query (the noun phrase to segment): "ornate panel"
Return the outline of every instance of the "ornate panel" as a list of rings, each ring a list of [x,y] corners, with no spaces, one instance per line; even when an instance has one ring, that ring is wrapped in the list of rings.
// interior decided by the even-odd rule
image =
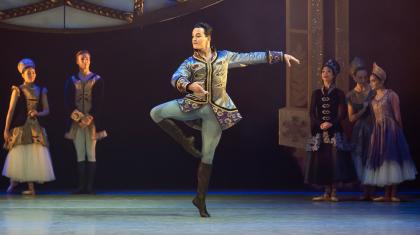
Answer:
[[[308,108],[312,91],[318,87],[319,75],[319,70],[323,62],[323,0],[286,0],[286,51],[295,56],[301,60],[301,65],[286,69],[286,107],[279,110],[279,144],[282,145],[303,149],[305,145],[309,132],[309,127]]]

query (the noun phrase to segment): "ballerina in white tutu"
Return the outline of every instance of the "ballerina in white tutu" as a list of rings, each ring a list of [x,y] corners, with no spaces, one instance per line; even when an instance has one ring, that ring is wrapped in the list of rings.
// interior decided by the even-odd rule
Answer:
[[[47,88],[38,86],[34,83],[36,78],[35,63],[30,59],[22,59],[18,64],[18,70],[21,74],[24,82],[21,86],[12,86],[12,92],[4,130],[5,148],[9,150],[3,170],[3,175],[10,178],[10,185],[7,190],[8,193],[12,192],[15,186],[21,182],[28,182],[28,189],[22,192],[22,194],[29,195],[35,195],[34,182],[41,183],[51,181],[55,179],[53,168],[51,162],[46,131],[41,125],[42,121],[41,118],[49,114],[49,109],[47,97]]]

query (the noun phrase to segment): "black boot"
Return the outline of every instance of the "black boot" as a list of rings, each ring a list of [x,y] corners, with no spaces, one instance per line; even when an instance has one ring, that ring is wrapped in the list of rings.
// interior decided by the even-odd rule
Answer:
[[[210,217],[210,215],[207,210],[206,207],[205,200],[207,192],[211,174],[212,170],[212,165],[210,164],[200,163],[198,170],[197,177],[198,181],[197,190],[197,194],[193,200],[192,202],[198,209],[201,217]]]
[[[96,162],[88,162],[87,179],[86,190],[87,194],[95,194],[94,190],[93,189],[94,182],[96,170]]]
[[[85,194],[86,192],[86,162],[84,161],[77,163],[78,179],[78,188],[71,194]]]
[[[195,148],[194,143],[195,139],[193,136],[189,137],[186,137],[182,130],[171,120],[169,119],[163,119],[163,120],[157,123],[164,131],[168,134],[190,154],[197,158],[201,158],[202,157],[202,153]]]

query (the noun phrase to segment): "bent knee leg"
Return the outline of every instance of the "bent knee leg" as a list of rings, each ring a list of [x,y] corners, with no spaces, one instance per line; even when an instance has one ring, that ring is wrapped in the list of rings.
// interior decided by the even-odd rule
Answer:
[[[150,114],[151,117],[153,121],[157,123],[158,122],[162,121],[163,118],[161,116],[161,105],[158,105],[151,109]]]

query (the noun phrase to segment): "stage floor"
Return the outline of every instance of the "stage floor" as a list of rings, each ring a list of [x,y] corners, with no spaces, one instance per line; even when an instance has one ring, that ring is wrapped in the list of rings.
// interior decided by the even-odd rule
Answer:
[[[76,196],[63,193],[55,193],[41,194],[34,197],[15,195],[0,195],[0,235],[39,234],[81,234],[85,235],[96,234],[169,234],[173,235],[184,234],[227,234],[231,235],[264,234],[382,234],[420,234],[420,200],[419,193],[413,193],[402,195],[408,201],[399,203],[386,203],[358,202],[349,200],[337,203],[314,203],[309,200],[315,193],[287,192],[230,192],[211,193],[208,198],[207,206],[212,218],[199,218],[196,209],[191,205],[192,192],[179,193],[139,192],[104,192],[97,195]],[[347,199],[357,195],[349,194],[340,194]]]

